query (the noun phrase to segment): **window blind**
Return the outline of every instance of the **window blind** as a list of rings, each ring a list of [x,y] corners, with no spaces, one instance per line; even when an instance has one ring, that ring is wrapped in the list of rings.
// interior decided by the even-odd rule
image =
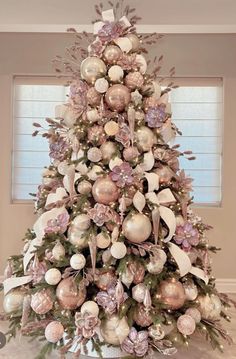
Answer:
[[[189,161],[181,157],[180,165],[194,180],[193,184],[194,190],[193,195],[196,203],[212,205],[221,203],[221,174],[222,140],[223,92],[221,79],[203,78],[205,79],[194,78],[182,79],[174,79],[180,87],[172,91],[170,95],[172,106],[173,120],[177,127],[183,132],[183,136],[177,136],[175,143],[181,144],[181,150],[192,150],[197,159],[193,161]],[[32,77],[28,78],[16,76],[14,84],[14,105],[13,150],[12,201],[21,201],[33,199],[28,193],[35,193],[40,182],[43,167],[49,164],[48,147],[47,141],[41,137],[32,137],[32,133],[35,129],[32,123],[37,122],[46,127],[45,117],[53,117],[56,105],[65,102],[68,89],[61,80],[50,77]]]

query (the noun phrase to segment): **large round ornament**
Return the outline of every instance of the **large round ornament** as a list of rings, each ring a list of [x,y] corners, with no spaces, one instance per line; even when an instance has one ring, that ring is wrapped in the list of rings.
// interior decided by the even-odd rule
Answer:
[[[122,55],[122,53],[121,49],[117,46],[113,45],[110,45],[106,47],[103,54],[104,58],[105,61],[109,64],[113,64],[117,62]]]
[[[22,310],[23,302],[25,294],[25,292],[19,289],[16,289],[12,290],[4,296],[3,304],[3,308],[5,312],[5,313],[10,314],[10,313]]]
[[[81,307],[80,311],[82,315],[86,313],[88,313],[92,315],[97,317],[99,313],[99,308],[96,302],[92,301],[86,301],[86,303],[85,301]]]
[[[185,315],[187,314],[180,316],[177,321],[177,328],[180,333],[184,335],[188,336],[193,334],[196,328],[196,323],[194,319],[189,315]]]
[[[137,143],[137,146],[140,151],[142,151],[146,152],[150,151],[153,146],[155,142],[155,136],[152,130],[145,126],[141,126],[136,132],[135,135]]]
[[[64,332],[64,328],[62,324],[60,322],[56,321],[53,321],[49,323],[45,329],[45,338],[46,338],[48,342],[52,343],[56,343],[61,339],[62,339]]]
[[[170,309],[175,310],[180,308],[184,305],[186,298],[184,288],[182,284],[178,281],[174,279],[167,279],[169,280],[161,281],[159,289],[157,295],[157,299],[158,299],[162,302]]]
[[[80,270],[85,267],[86,261],[86,260],[83,254],[79,253],[77,254],[75,254],[71,257],[70,262],[71,267],[76,270]]]
[[[110,249],[111,254],[113,258],[119,259],[124,258],[127,253],[127,248],[123,242],[117,242],[113,243]]]
[[[119,112],[123,111],[128,104],[129,104],[131,97],[131,95],[129,89],[125,86],[121,84],[115,84],[109,88],[105,96],[105,99],[107,104],[110,109]]]
[[[123,70],[120,66],[116,65],[112,65],[108,71],[108,75],[111,81],[114,82],[118,82],[122,80],[120,79],[122,79],[124,75],[124,71]]]
[[[98,288],[104,291],[106,291],[110,286],[114,285],[117,281],[116,275],[115,275],[113,271],[105,271],[107,272],[99,273],[99,276],[95,283]]]
[[[64,309],[71,309],[69,310],[75,309],[81,305],[85,300],[86,296],[86,290],[85,288],[81,288],[79,289],[73,277],[69,277],[62,280],[57,287],[56,292],[56,296],[59,302],[60,306]]]
[[[192,282],[193,281],[189,282],[188,281],[183,284],[183,286],[185,291],[186,299],[186,300],[193,301],[196,299],[198,295],[198,291],[197,286]]]
[[[151,325],[153,322],[152,316],[151,315],[149,310],[148,312],[143,304],[138,304],[135,308],[134,314],[133,318],[136,324],[142,327],[146,327]]]
[[[60,282],[61,278],[61,272],[56,268],[52,268],[48,270],[45,274],[45,279],[46,283],[48,283],[50,285],[56,285]]]
[[[104,76],[106,73],[106,66],[105,64],[100,58],[96,57],[88,57],[82,61],[80,70],[81,74],[81,78],[87,81],[88,83],[93,84],[96,80],[97,79]]]
[[[109,176],[105,177],[101,177],[97,179],[92,188],[92,193],[94,198],[97,203],[99,203],[107,205],[117,200],[119,196],[119,192],[118,188],[115,183],[111,180]]]
[[[134,33],[130,33],[125,36],[131,41],[132,45],[132,51],[134,52],[138,50],[140,46],[140,40],[137,35],[133,34]]]
[[[209,295],[208,294],[204,296],[204,295],[198,297],[199,305],[199,310],[202,316],[202,318],[206,319],[213,320],[219,319],[222,308],[222,305],[220,300],[218,296],[213,294]]]
[[[51,292],[48,290],[44,289],[32,295],[31,300],[31,307],[34,311],[36,313],[41,315],[45,314],[50,311],[53,307],[53,301]]]
[[[107,318],[102,320],[100,330],[101,328],[101,334],[104,340],[107,344],[115,345],[117,346],[121,344],[128,335],[130,330],[129,326],[127,322],[127,319],[124,317],[120,319],[118,315],[114,314],[113,315]]]
[[[148,217],[146,215],[139,213],[137,213],[126,217],[123,223],[122,228],[124,235],[128,240],[134,243],[141,243],[148,239],[150,235],[152,230],[152,226],[150,221]]]

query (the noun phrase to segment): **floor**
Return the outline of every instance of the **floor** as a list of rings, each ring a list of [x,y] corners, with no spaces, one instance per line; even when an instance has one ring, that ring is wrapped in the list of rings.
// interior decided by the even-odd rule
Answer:
[[[231,346],[225,346],[225,350],[223,354],[216,351],[212,351],[211,347],[202,338],[196,336],[191,343],[189,350],[183,349],[179,350],[177,354],[171,357],[173,359],[236,359],[236,312],[230,311],[229,310],[229,314],[232,315],[232,322],[228,325],[228,329],[232,336],[235,340],[235,344]],[[4,348],[0,349],[0,359],[25,359],[26,357],[29,359],[34,359],[39,351],[38,348],[41,346],[36,342],[32,343],[28,343],[26,338],[19,336],[16,339],[7,344]],[[7,322],[0,322],[0,332],[4,333],[7,329]],[[49,359],[59,359],[60,357],[57,352],[50,355]],[[70,354],[67,359],[72,359]],[[155,358],[160,358],[159,354]],[[236,295],[234,295],[234,296],[236,300]],[[90,359],[87,356],[86,359]],[[85,359],[85,357],[80,358]]]

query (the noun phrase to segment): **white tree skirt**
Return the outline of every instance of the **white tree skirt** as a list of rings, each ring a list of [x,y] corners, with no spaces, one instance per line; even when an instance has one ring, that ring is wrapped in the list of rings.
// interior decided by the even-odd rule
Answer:
[[[103,358],[121,358],[127,355],[118,348],[120,347],[114,347],[103,345],[101,348]],[[86,354],[83,350],[83,348],[81,348],[81,354],[85,356],[97,358],[99,357],[96,351],[94,349],[93,351],[93,346],[91,341],[90,341],[86,344],[87,352]],[[80,344],[77,345],[74,345],[70,350],[70,352],[76,352],[78,348],[78,345],[80,346]]]

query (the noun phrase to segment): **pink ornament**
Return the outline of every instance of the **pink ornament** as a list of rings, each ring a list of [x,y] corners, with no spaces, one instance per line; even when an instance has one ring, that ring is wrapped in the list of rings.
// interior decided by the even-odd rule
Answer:
[[[48,342],[52,343],[56,343],[61,339],[62,339],[64,333],[64,329],[63,325],[59,322],[58,321],[54,321],[50,323],[49,323],[46,328],[45,331],[45,338],[46,338]]]
[[[34,311],[36,313],[41,315],[45,314],[50,311],[53,307],[53,302],[51,292],[48,290],[44,289],[32,295],[31,302],[31,307]]]
[[[93,186],[92,191],[93,196],[96,202],[107,205],[117,200],[119,196],[119,192],[118,188],[115,183],[111,180],[109,176],[105,177],[101,177],[97,179]]]
[[[136,159],[139,155],[140,154],[137,148],[138,147],[127,147],[129,148],[125,148],[123,152],[124,159],[127,161],[132,161]]]
[[[134,314],[133,318],[136,324],[142,327],[146,327],[150,326],[153,322],[152,315],[151,317],[150,311],[147,310],[143,304],[138,304],[135,308]]]
[[[137,71],[133,72],[131,72],[126,76],[125,80],[125,84],[128,88],[132,90],[139,89],[141,88],[144,82],[144,79],[141,73]]]
[[[63,309],[75,309],[81,305],[85,300],[86,296],[86,289],[85,287],[79,288],[75,281],[74,277],[69,277],[62,280],[57,287],[56,291],[56,295],[60,305]]]
[[[199,323],[201,320],[201,315],[200,311],[196,308],[192,307],[193,308],[188,308],[185,313],[185,314],[190,316],[194,319],[196,323]]]
[[[196,328],[196,323],[194,319],[189,315],[185,315],[187,314],[180,316],[177,321],[177,327],[180,333],[181,333],[188,336],[193,334]]]
[[[158,98],[157,100],[155,97],[149,97],[145,99],[144,104],[144,109],[146,113],[150,107],[157,107],[159,104]]]
[[[118,46],[112,45],[105,47],[105,49],[103,55],[105,61],[110,64],[114,64],[115,62],[119,60],[119,59],[122,55],[122,51],[121,50]]]
[[[164,303],[169,309],[176,310],[180,308],[184,305],[186,298],[184,288],[181,282],[178,281],[172,278],[166,280],[161,282],[159,288],[158,292],[156,296],[157,300],[158,300]]]
[[[94,87],[92,87],[88,90],[87,95],[87,100],[89,105],[94,106],[98,106],[100,104],[101,100],[101,94],[98,93]]]
[[[105,99],[107,104],[110,109],[119,112],[123,111],[128,104],[129,104],[131,97],[129,89],[125,86],[120,84],[115,84],[109,88],[105,96]]]

